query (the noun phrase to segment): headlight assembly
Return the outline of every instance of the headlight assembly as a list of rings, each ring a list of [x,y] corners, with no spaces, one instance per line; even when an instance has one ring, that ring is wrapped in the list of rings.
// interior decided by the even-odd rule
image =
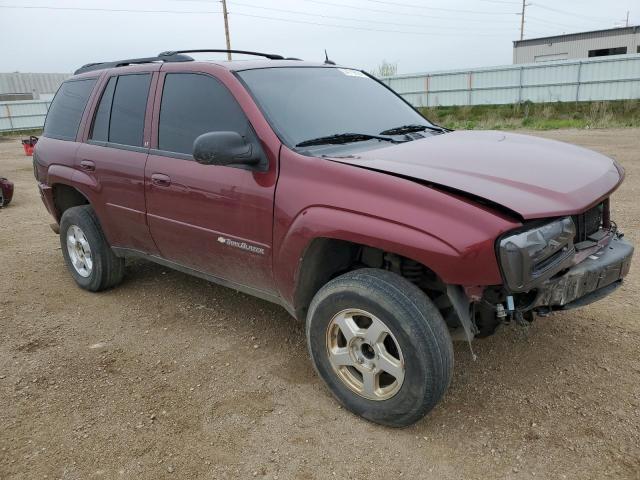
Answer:
[[[565,217],[532,229],[527,230],[505,236],[499,239],[498,250],[503,275],[508,289],[513,292],[522,292],[527,291],[571,264],[575,252],[573,241],[575,234],[575,227],[571,217]]]

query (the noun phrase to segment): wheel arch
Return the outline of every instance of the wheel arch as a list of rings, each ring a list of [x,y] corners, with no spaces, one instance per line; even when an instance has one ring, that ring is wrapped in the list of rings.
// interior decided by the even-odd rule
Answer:
[[[459,252],[439,238],[411,227],[381,218],[367,216],[354,212],[323,207],[312,207],[298,215],[285,234],[275,257],[276,277],[285,300],[292,305],[298,319],[303,320],[312,298],[323,285],[336,276],[362,266],[388,269],[400,274],[410,274],[408,270],[417,269],[442,286],[446,280],[446,265],[453,259],[461,257]]]
[[[59,222],[62,215],[67,209],[76,206],[88,204],[92,205],[91,198],[93,197],[92,192],[98,191],[99,187],[97,181],[92,177],[83,172],[78,171],[68,166],[55,164],[49,167],[47,173],[47,183],[52,187],[53,205],[55,212],[55,218]]]
[[[73,207],[83,205],[89,205],[91,204],[87,196],[75,187],[61,182],[52,184],[52,193],[56,219],[59,222],[65,211]]]

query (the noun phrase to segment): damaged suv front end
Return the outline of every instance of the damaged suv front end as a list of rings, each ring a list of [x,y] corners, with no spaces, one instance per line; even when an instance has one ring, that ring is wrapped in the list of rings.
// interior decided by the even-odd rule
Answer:
[[[490,322],[489,316],[495,316],[495,320],[514,318],[518,321],[531,320],[533,313],[547,315],[552,311],[581,307],[604,297],[621,285],[623,278],[628,274],[634,249],[631,243],[627,242],[610,215],[610,201],[609,197],[582,213],[549,220],[538,220],[527,222],[520,228],[500,236],[496,243],[496,251],[505,285],[486,289],[480,311],[480,324],[486,328]]]

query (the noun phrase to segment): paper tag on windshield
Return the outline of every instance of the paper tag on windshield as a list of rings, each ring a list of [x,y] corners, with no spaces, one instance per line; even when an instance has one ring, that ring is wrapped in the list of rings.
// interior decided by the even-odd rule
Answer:
[[[338,68],[339,71],[348,76],[355,77],[367,78],[366,75],[361,72],[357,70],[346,69],[342,68]]]

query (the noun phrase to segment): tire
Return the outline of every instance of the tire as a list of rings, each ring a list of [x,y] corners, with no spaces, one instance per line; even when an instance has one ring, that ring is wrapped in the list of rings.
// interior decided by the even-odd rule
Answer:
[[[306,332],[308,347],[315,369],[341,404],[354,413],[370,421],[391,427],[403,427],[413,424],[433,409],[443,396],[449,385],[453,367],[453,345],[446,325],[439,311],[424,292],[404,278],[388,271],[367,268],[353,271],[331,280],[316,294],[311,303],[306,322]]]
[[[63,214],[60,223],[60,243],[66,265],[77,284],[82,288],[91,291],[96,292],[113,287],[120,283],[124,275],[124,259],[116,257],[106,240],[94,211],[88,204],[67,209]]]

